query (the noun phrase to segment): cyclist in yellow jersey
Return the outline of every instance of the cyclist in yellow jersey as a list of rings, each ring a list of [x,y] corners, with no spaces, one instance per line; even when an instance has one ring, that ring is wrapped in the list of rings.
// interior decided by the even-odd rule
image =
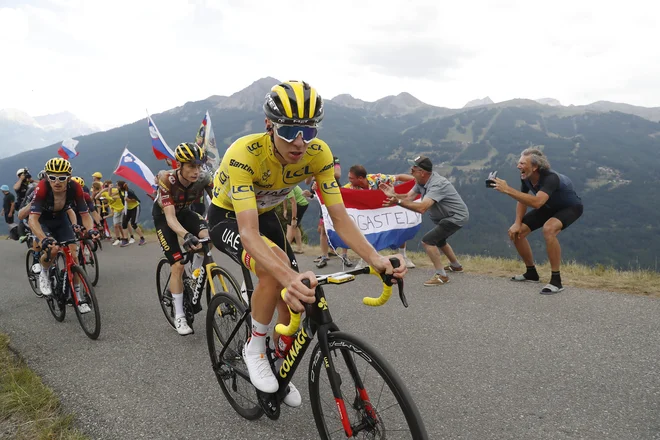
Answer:
[[[287,305],[296,311],[304,311],[303,303],[314,303],[316,279],[312,272],[298,273],[296,259],[273,209],[283,201],[295,185],[311,176],[315,177],[334,225],[341,238],[359,255],[378,271],[392,273],[401,279],[407,270],[404,263],[394,270],[387,257],[380,256],[365,238],[346,212],[334,173],[333,155],[326,143],[317,138],[318,126],[324,115],[322,99],[315,89],[303,82],[289,81],[274,86],[266,97],[264,107],[266,132],[242,137],[229,147],[214,178],[213,197],[208,216],[213,244],[239,264],[243,264],[257,275],[258,280],[252,299],[252,334],[242,353],[253,385],[262,392],[275,393],[279,386],[266,357],[265,336],[276,307],[278,311],[278,323],[289,323]],[[291,385],[290,390],[283,402],[290,406],[299,406],[301,401],[300,393]],[[312,285],[309,289],[301,282],[307,278]],[[280,296],[281,288],[287,289],[283,302]]]

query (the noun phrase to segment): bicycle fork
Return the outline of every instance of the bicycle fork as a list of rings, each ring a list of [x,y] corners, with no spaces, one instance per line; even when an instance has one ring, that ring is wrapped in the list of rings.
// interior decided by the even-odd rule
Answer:
[[[347,437],[350,438],[354,436],[354,427],[351,426],[345,401],[341,392],[342,379],[335,369],[334,362],[331,355],[328,337],[329,332],[320,330],[318,333],[319,344],[323,357],[323,364],[326,370],[341,422]],[[358,405],[357,399],[359,398],[367,414],[375,425],[378,419],[367,392],[350,353],[342,350],[342,355],[347,366],[350,376],[354,382],[356,389],[356,398],[353,403],[354,407]],[[362,423],[355,427],[358,432],[367,427]]]

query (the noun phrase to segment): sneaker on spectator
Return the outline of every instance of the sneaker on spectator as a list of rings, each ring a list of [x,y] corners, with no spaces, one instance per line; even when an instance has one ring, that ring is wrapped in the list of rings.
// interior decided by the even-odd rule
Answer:
[[[457,267],[450,266],[452,265],[448,265],[444,267],[445,272],[446,271],[453,272],[463,272],[464,270],[465,269],[461,266]]]
[[[124,239],[122,239],[122,243],[121,241],[120,247],[126,247],[130,245],[128,244],[130,244],[128,240]]]
[[[116,239],[112,244],[112,246],[116,246],[122,243],[121,242],[119,239]]]
[[[315,263],[317,263],[323,259],[324,257],[325,256],[321,255],[317,257],[312,261]]]
[[[342,259],[343,263],[346,267],[351,267],[353,266],[353,262],[346,256],[348,255],[342,255],[340,258]]]
[[[144,237],[142,237],[139,242],[139,244],[138,242],[139,246],[145,245],[146,243],[146,241]]]
[[[424,283],[424,286],[437,286],[441,285],[446,284],[449,282],[449,278],[447,276],[443,276],[439,274],[434,274],[434,276],[430,279]]]
[[[329,259],[327,258],[329,257],[322,256],[320,260],[316,263],[317,268],[322,268],[326,266]]]
[[[129,241],[129,244],[134,244],[135,242],[135,241],[134,237],[131,237]]]
[[[404,261],[406,265],[407,268],[414,268],[417,266],[409,259],[411,258],[407,257],[408,256],[404,257]]]

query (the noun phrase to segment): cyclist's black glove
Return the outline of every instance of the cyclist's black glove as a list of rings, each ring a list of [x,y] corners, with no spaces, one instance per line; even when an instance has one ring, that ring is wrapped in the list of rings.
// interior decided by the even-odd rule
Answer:
[[[187,233],[184,237],[184,239],[183,246],[186,251],[191,251],[191,249],[199,244],[199,240],[196,236],[191,233]]]
[[[99,231],[96,229],[91,229],[88,233],[89,236],[93,239],[94,239],[98,238],[99,234]]]
[[[78,224],[74,224],[72,225],[74,232],[79,233],[82,229],[82,227]]]
[[[41,241],[41,246],[42,250],[45,250],[51,246],[52,246],[57,242],[51,237],[47,237]]]

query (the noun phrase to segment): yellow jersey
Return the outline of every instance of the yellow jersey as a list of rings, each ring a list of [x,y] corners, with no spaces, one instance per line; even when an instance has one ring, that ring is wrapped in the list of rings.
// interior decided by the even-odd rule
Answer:
[[[301,160],[294,164],[282,165],[275,156],[271,136],[265,132],[242,137],[235,141],[227,150],[219,167],[214,176],[214,183],[212,203],[221,208],[238,212],[251,209],[257,209],[259,214],[271,210],[283,201],[296,185],[310,176],[314,176],[326,206],[343,203],[338,184],[334,177],[334,162],[332,153],[326,143],[319,139],[312,140]]]
[[[108,201],[110,207],[115,213],[122,212],[124,208],[124,205],[121,199],[118,188],[111,188],[110,193],[106,188],[101,195],[101,197],[105,197]]]

